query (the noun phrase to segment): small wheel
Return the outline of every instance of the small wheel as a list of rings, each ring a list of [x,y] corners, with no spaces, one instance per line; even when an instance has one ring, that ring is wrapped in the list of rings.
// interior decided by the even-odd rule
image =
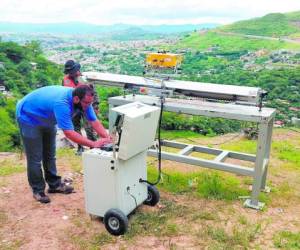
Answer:
[[[116,236],[124,234],[127,230],[128,226],[128,219],[127,217],[121,210],[117,209],[111,209],[107,211],[104,216],[104,221],[105,227],[109,233]]]
[[[159,202],[160,196],[158,189],[155,186],[149,185],[147,187],[148,192],[148,196],[147,198],[144,202],[144,204],[151,206],[154,206]]]

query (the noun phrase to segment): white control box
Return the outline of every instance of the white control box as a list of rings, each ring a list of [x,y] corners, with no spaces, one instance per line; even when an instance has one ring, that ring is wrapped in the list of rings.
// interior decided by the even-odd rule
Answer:
[[[93,149],[83,153],[84,182],[85,202],[87,212],[90,214],[103,217],[108,210],[113,209],[120,209],[126,216],[146,200],[148,196],[147,185],[145,182],[140,182],[140,179],[147,180],[147,168],[146,163],[147,149],[153,145],[159,118],[160,109],[156,107],[150,106],[140,103],[131,103],[113,109],[113,111],[123,116],[122,130],[118,152],[109,152],[98,149]]]
[[[147,199],[147,184],[138,182],[140,179],[147,180],[146,157],[146,151],[141,152],[130,159],[125,161],[120,159],[113,159],[113,152],[108,152],[97,149],[93,149],[83,153],[84,177],[84,186],[86,211],[90,214],[103,217],[108,210],[112,208],[118,208],[127,215]]]
[[[114,108],[110,111],[123,115],[124,115],[124,118],[120,143],[119,148],[118,158],[126,160],[141,152],[146,150],[153,145],[157,128],[160,113],[160,109],[154,106],[150,106],[139,102],[134,102]]]

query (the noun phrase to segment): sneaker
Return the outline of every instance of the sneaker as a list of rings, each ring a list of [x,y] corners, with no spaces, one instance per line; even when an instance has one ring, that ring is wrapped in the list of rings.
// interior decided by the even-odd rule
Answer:
[[[72,193],[74,189],[71,185],[67,185],[67,184],[63,182],[56,188],[50,188],[48,189],[48,193],[57,193],[68,194]]]
[[[38,192],[40,193],[35,193],[33,194],[33,198],[41,203],[48,203],[50,202],[50,198],[46,195],[45,194],[44,192]]]

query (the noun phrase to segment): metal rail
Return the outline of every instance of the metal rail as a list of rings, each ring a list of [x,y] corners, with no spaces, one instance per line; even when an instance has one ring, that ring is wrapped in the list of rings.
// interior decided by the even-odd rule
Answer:
[[[260,96],[262,92],[261,88],[230,85],[217,84],[198,82],[175,80],[164,80],[163,82],[165,90],[170,90],[177,94],[182,94],[180,95],[199,97],[209,99],[227,100],[228,101],[245,103],[249,105],[258,105],[260,101]],[[92,72],[83,72],[83,76],[87,81],[102,85],[122,87],[127,86],[141,87],[156,88],[161,88],[161,81],[154,79],[138,76],[132,76],[117,74],[106,73]]]

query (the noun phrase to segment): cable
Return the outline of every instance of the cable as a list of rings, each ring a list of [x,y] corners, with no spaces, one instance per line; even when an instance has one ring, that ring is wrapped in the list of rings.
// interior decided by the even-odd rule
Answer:
[[[147,180],[140,179],[139,182],[144,183],[144,182],[150,185],[156,185],[160,182],[162,173],[161,170],[161,131],[162,117],[163,111],[164,99],[165,98],[161,97],[160,112],[159,120],[158,131],[158,176],[156,181],[152,183]]]
[[[219,143],[209,144],[215,146],[217,145],[221,145],[234,140],[235,139],[243,135],[241,134],[243,133],[240,133],[222,142]]]
[[[135,202],[136,208],[138,207],[136,199],[134,195],[129,192],[130,188],[128,185],[127,189],[127,193],[133,198]]]
[[[295,132],[300,133],[300,131],[297,130],[292,128],[289,128],[287,129]]]
[[[240,134],[235,135],[228,139],[224,141],[219,143],[209,144],[210,145],[216,146],[217,145],[221,145],[231,141],[234,140],[234,139],[239,137],[242,136],[242,133],[238,133]],[[188,138],[184,138],[187,140],[195,143],[199,143],[198,142]]]

